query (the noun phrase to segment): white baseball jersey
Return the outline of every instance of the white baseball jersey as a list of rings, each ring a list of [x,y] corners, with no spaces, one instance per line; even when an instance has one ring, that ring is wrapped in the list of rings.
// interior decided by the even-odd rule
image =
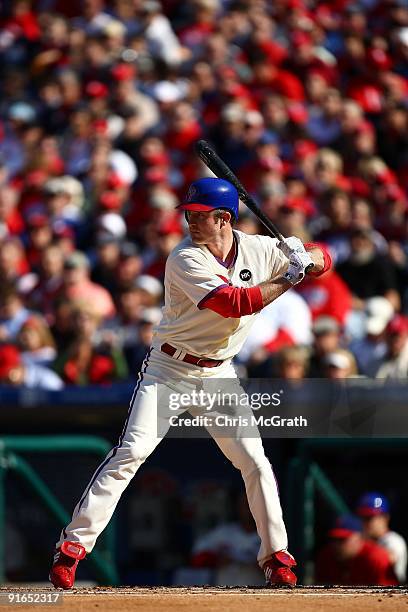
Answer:
[[[282,276],[286,268],[288,260],[281,250],[277,248],[277,240],[266,236],[245,234],[234,230],[236,246],[236,256],[228,269],[203,245],[195,245],[190,238],[184,239],[172,252],[167,260],[165,276],[165,305],[162,319],[154,334],[153,347],[159,348],[165,341],[175,347],[201,357],[224,360],[234,357],[240,350],[248,334],[256,313],[238,318],[225,318],[210,309],[203,308],[201,304],[211,293],[224,286],[244,287],[249,288],[268,280]]]

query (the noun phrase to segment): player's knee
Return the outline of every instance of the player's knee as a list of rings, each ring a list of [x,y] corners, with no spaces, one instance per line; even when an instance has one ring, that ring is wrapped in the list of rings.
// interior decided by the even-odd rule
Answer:
[[[136,438],[135,440],[128,444],[123,447],[123,451],[126,456],[127,461],[137,466],[144,462],[153,450],[151,443],[140,438]]]
[[[262,470],[269,463],[266,457],[262,451],[262,453],[252,454],[241,447],[234,455],[232,458],[232,462],[235,467],[240,470],[243,475],[248,474],[254,471],[258,470]]]
[[[138,441],[130,446],[130,454],[132,459],[136,464],[140,464],[144,462],[147,458],[151,452],[151,447],[142,441]]]

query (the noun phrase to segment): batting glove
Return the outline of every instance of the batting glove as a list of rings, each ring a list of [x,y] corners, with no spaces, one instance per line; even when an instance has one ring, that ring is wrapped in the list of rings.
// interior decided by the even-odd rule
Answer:
[[[311,264],[313,267],[313,262],[309,254],[305,251],[303,252],[292,252],[289,258],[289,266],[283,277],[287,281],[293,285],[295,285],[302,281],[305,276],[306,270]]]
[[[306,253],[305,247],[300,239],[294,236],[291,236],[278,243],[278,247],[290,260],[292,253]]]

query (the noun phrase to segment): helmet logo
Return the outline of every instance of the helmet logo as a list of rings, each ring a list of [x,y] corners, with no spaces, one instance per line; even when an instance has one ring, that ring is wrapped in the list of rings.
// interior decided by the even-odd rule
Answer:
[[[252,277],[252,275],[251,271],[247,269],[244,269],[240,271],[239,276],[241,280],[245,282],[249,281]]]
[[[187,196],[187,200],[190,201],[193,199],[197,192],[197,190],[195,186],[193,185],[191,185],[188,192]]]

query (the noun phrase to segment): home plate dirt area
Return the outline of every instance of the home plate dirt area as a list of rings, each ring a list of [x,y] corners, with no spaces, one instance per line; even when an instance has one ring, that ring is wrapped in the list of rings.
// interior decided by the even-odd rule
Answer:
[[[208,612],[212,611],[231,612],[281,612],[328,611],[333,612],[349,610],[368,611],[408,611],[408,589],[401,587],[392,588],[368,587],[349,588],[341,587],[309,587],[301,586],[290,590],[284,589],[201,587],[175,588],[161,587],[157,588],[135,587],[110,588],[106,587],[79,588],[68,591],[56,591],[52,588],[39,588],[17,587],[13,585],[0,587],[0,609],[16,609],[22,612],[27,610],[50,612],[53,608],[59,612],[81,612],[90,611],[99,612],[156,611],[160,612],[179,611]],[[22,603],[23,595],[50,594],[60,593],[62,597],[57,602],[45,604],[40,602]],[[18,595],[17,600],[10,603],[10,594]],[[30,599],[42,600],[44,596]]]

